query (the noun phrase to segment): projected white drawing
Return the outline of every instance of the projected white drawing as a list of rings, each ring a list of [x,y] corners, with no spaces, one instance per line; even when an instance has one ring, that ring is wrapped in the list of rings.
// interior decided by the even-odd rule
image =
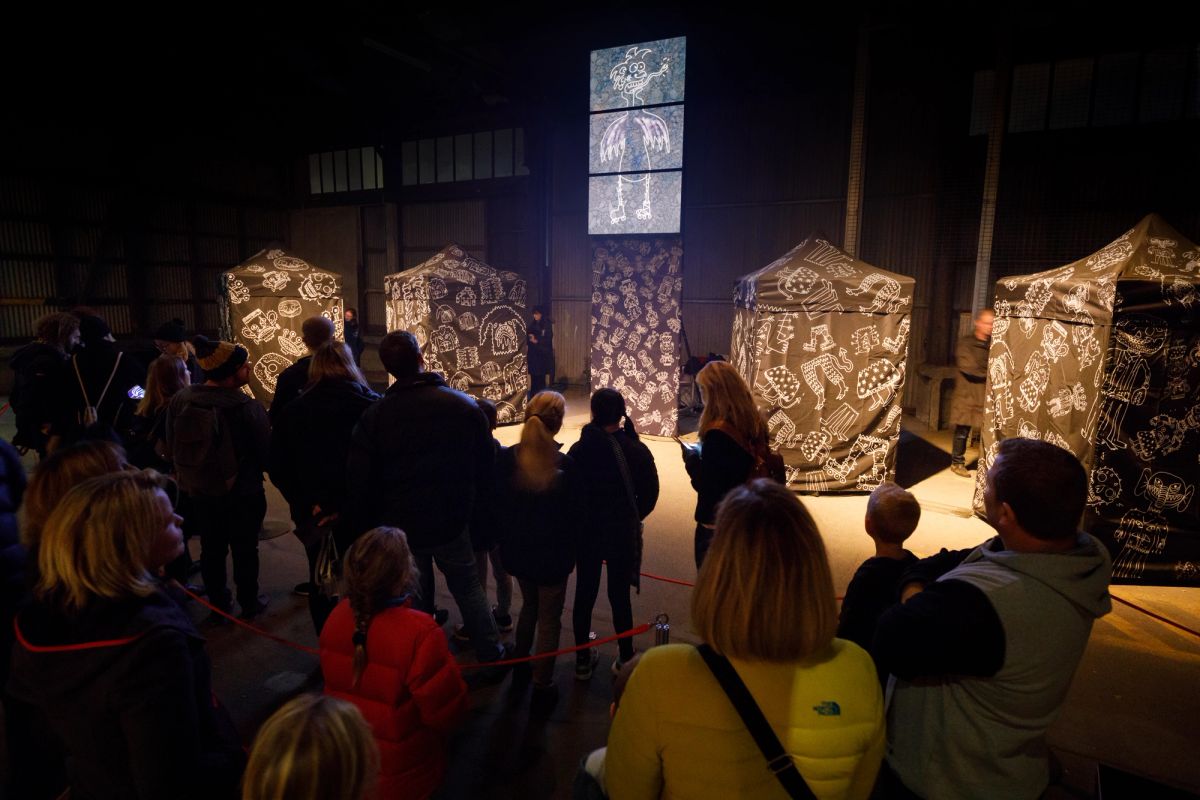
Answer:
[[[631,134],[635,140],[634,146],[642,149],[647,167],[652,164],[651,153],[668,153],[671,148],[669,129],[665,120],[660,116],[644,109],[635,108],[618,116],[606,129],[601,140],[601,164],[616,162],[613,171],[620,172],[624,169],[626,151]],[[646,60],[652,49],[633,46],[627,51],[623,60],[614,66],[609,75],[614,88],[631,107],[642,105],[641,94],[653,79],[668,73],[670,60],[667,56],[663,58],[658,69],[652,72],[647,69]],[[651,196],[652,174],[647,173],[636,176],[617,175],[617,205],[609,208],[611,224],[615,225],[627,219],[625,205],[625,188],[628,183],[633,190],[639,184],[643,189],[642,205],[634,212],[638,220],[650,220],[653,215]]]

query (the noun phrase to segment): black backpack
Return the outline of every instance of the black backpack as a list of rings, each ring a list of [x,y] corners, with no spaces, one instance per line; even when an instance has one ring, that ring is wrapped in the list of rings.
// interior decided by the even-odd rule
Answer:
[[[180,488],[188,494],[213,497],[226,495],[232,488],[238,476],[238,458],[229,424],[220,411],[214,406],[192,400],[184,405],[171,424],[171,455]]]

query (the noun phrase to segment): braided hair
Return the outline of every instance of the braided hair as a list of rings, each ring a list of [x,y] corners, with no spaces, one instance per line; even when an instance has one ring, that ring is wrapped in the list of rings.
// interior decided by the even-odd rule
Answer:
[[[354,648],[352,685],[357,688],[367,662],[367,633],[374,616],[384,609],[397,594],[415,586],[418,573],[413,562],[405,533],[398,528],[382,526],[370,530],[357,539],[346,554],[344,561],[344,574],[347,595],[355,624],[353,638]]]

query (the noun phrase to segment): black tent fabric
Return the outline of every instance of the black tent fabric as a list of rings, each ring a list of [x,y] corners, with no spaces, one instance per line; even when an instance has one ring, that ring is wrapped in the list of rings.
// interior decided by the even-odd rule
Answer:
[[[1015,436],[1040,438],[1075,453],[1089,473],[1089,498],[1082,527],[1105,541],[1113,554],[1113,582],[1164,585],[1200,585],[1200,502],[1195,497],[1200,431],[1200,250],[1157,215],[1149,215],[1124,235],[1092,255],[1051,271],[1002,279],[996,287],[995,323],[989,361],[981,460],[975,495],[975,510],[983,512],[983,482],[1000,440]]]
[[[789,485],[799,490],[818,492],[869,491],[894,475],[901,414],[900,392],[905,376],[914,279],[886,271],[854,258],[820,236],[811,236],[771,264],[737,280],[731,358],[767,415],[772,447],[784,457]]]
[[[452,387],[476,397],[489,399],[496,404],[498,422],[504,424],[522,421],[530,381],[527,366],[528,339],[524,313],[526,305],[526,282],[513,272],[499,271],[472,256],[455,244],[449,244],[427,261],[415,267],[384,277],[386,329],[412,331],[421,345],[427,370],[441,374]]]
[[[253,366],[250,382],[245,390],[268,407],[274,396],[278,374],[309,352],[300,337],[303,320],[319,314],[334,323],[336,339],[343,340],[344,325],[341,275],[318,267],[298,256],[280,249],[262,250],[238,266],[221,274],[218,300],[221,324],[220,335],[222,339],[239,343],[247,349]]]

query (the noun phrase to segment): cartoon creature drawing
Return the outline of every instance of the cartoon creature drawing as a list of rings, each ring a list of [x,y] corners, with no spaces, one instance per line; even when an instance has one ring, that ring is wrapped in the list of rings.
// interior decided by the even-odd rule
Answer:
[[[843,403],[840,407],[830,415],[821,419],[821,429],[827,432],[838,441],[845,441],[850,431],[860,416],[860,412],[847,403]]]
[[[1136,496],[1145,497],[1150,504],[1146,510],[1131,509],[1123,515],[1113,537],[1123,545],[1113,562],[1113,578],[1141,579],[1150,556],[1164,553],[1171,527],[1165,512],[1170,511],[1181,513],[1189,506],[1194,493],[1194,486],[1185,484],[1183,479],[1171,473],[1161,471],[1152,473],[1150,469],[1144,469],[1135,490]]]
[[[1026,378],[1018,385],[1018,403],[1026,411],[1032,413],[1040,406],[1042,395],[1049,381],[1050,371],[1045,355],[1040,350],[1032,352],[1025,366]]]
[[[1067,342],[1067,330],[1059,321],[1052,321],[1043,328],[1043,336],[1041,346],[1043,352],[1050,363],[1056,363],[1070,351]]]
[[[1047,402],[1047,410],[1052,417],[1059,418],[1076,411],[1082,412],[1088,409],[1088,399],[1082,383],[1076,382],[1073,386],[1060,388],[1054,397]]]
[[[894,354],[899,354],[903,348],[907,346],[911,323],[910,318],[906,317],[900,321],[896,337],[885,337],[883,341],[883,348]]]
[[[246,302],[249,298],[249,291],[241,279],[229,278],[227,285],[228,296],[230,303],[237,305]]]
[[[1153,263],[1159,266],[1174,267],[1174,249],[1178,244],[1175,240],[1158,238],[1151,237],[1147,251],[1150,256]]]
[[[868,410],[880,409],[904,383],[904,366],[902,362],[899,368],[886,358],[871,359],[867,366],[858,373],[856,385],[858,399],[874,398]]]
[[[430,276],[428,279],[428,293],[431,300],[435,300],[443,298],[447,295],[448,291],[445,281],[441,278],[436,276]]]
[[[1107,505],[1116,502],[1120,497],[1122,489],[1122,483],[1118,474],[1112,467],[1101,466],[1093,469],[1089,479],[1089,484],[1087,501],[1088,505]]]
[[[242,319],[243,325],[241,332],[242,336],[257,344],[262,344],[273,339],[280,328],[278,321],[278,314],[274,311],[265,312],[261,309],[255,309]]]
[[[878,273],[865,276],[856,288],[846,289],[848,295],[855,296],[862,296],[874,291],[870,306],[859,306],[859,312],[870,313],[880,311],[887,313],[896,313],[901,306],[908,305],[910,298],[901,297],[901,285],[894,279]]]
[[[793,299],[797,295],[807,294],[815,284],[818,278],[818,274],[809,268],[802,266],[797,266],[793,268],[781,271],[778,277],[778,289],[787,299]]]
[[[308,348],[304,343],[299,333],[292,330],[284,330],[278,335],[277,340],[280,350],[283,354],[292,358],[301,358],[308,352]]]
[[[1113,450],[1125,449],[1126,445],[1119,437],[1128,406],[1145,403],[1151,380],[1151,370],[1146,358],[1162,350],[1168,334],[1167,324],[1164,320],[1146,315],[1129,315],[1118,320],[1112,329],[1113,345],[1108,369],[1101,391],[1103,401],[1097,432],[1097,442]]]
[[[478,327],[478,318],[472,312],[463,312],[457,319],[457,323],[460,330],[465,332],[473,330]]]
[[[825,402],[825,392],[824,383],[817,374],[819,370],[826,381],[838,387],[839,391],[836,399],[841,400],[849,390],[842,373],[850,373],[853,369],[853,363],[848,357],[846,348],[839,348],[838,354],[825,353],[801,365],[801,374],[805,382],[817,397],[816,409],[823,409]]]
[[[484,316],[479,329],[479,345],[490,348],[492,354],[499,356],[517,353],[527,338],[526,324],[521,316],[509,306],[498,306]]]
[[[338,288],[335,276],[327,273],[311,272],[304,275],[298,291],[301,299],[312,302],[318,302],[330,299],[337,293]]]
[[[860,328],[854,331],[851,338],[851,342],[857,355],[863,355],[867,354],[875,347],[880,346],[880,337],[877,329],[872,325],[868,325]]]
[[[602,164],[615,161],[612,172],[623,172],[626,151],[632,130],[636,128],[641,139],[632,145],[642,148],[647,169],[652,167],[651,153],[668,153],[671,149],[669,129],[663,118],[647,110],[633,108],[618,116],[604,131],[600,144],[600,159]],[[627,51],[623,60],[612,68],[609,76],[614,89],[623,97],[629,107],[642,105],[641,94],[653,79],[666,74],[669,69],[669,58],[663,58],[657,71],[648,71],[646,60],[653,50],[634,46]],[[634,214],[640,220],[650,220],[653,214],[651,203],[651,175],[647,173],[634,177],[617,175],[617,205],[610,208],[610,223],[615,225],[626,220],[625,187],[641,184],[643,188],[643,201]]]
[[[448,325],[443,324],[434,331],[430,338],[430,345],[435,351],[440,353],[457,349],[459,345],[459,339],[454,329]]]
[[[273,292],[277,292],[281,291],[287,286],[290,281],[290,276],[285,272],[281,271],[265,272],[262,282],[264,287]]]
[[[279,373],[294,363],[279,353],[265,353],[254,362],[253,373],[260,383],[269,393],[274,394]]]
[[[838,301],[838,296],[829,280],[821,278],[819,288],[808,297],[806,315],[810,319],[825,313],[834,312],[843,313],[844,309]]]
[[[281,256],[272,259],[272,262],[277,269],[293,272],[298,272],[310,269],[310,265],[303,260],[295,257]]]
[[[288,298],[280,301],[278,308],[279,315],[286,318],[294,318],[300,315],[304,311],[300,302],[293,298]]]
[[[826,324],[820,324],[812,328],[808,342],[802,345],[802,349],[807,352],[814,353],[819,349],[823,352],[833,349],[837,345],[830,332],[830,326]],[[776,350],[772,348],[771,351],[776,352],[787,353],[786,347],[782,350]],[[787,315],[788,329],[791,330],[790,315]],[[777,331],[777,339],[779,338]]]
[[[1168,414],[1160,413],[1149,420],[1150,428],[1134,435],[1131,445],[1133,452],[1143,461],[1150,462],[1159,456],[1169,455],[1181,449],[1188,434],[1192,431],[1200,429],[1200,408],[1194,407],[1180,420]]]
[[[1093,272],[1102,270],[1128,258],[1132,255],[1133,249],[1132,244],[1123,238],[1108,245],[1100,251],[1092,256],[1085,262],[1085,266]]]
[[[477,296],[475,290],[469,286],[465,286],[456,294],[455,301],[458,306],[465,307],[473,307],[477,305]]]
[[[802,260],[824,268],[830,274],[840,278],[847,278],[857,274],[857,270],[852,266],[854,259],[825,240],[817,239],[814,247]]]

